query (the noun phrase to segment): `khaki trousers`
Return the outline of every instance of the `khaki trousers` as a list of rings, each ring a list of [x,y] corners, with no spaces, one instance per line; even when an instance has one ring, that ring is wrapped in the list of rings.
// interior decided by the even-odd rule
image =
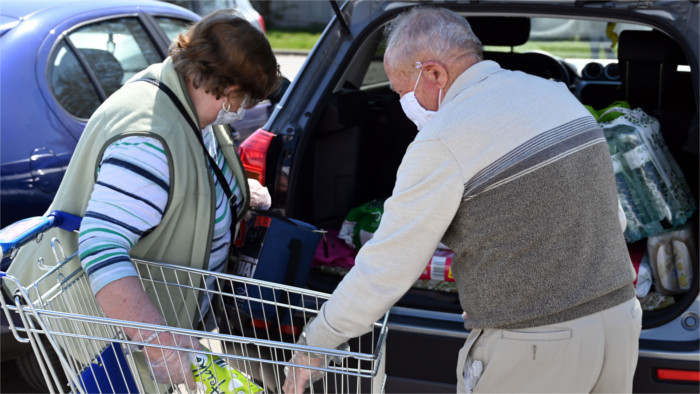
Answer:
[[[624,303],[597,313],[563,323],[523,329],[504,330],[500,329],[473,329],[459,355],[457,373],[458,380],[457,393],[497,392],[501,393],[526,392],[569,392],[628,393],[632,391],[632,382],[637,363],[642,311],[637,299],[633,298]],[[469,380],[476,383],[467,387]]]

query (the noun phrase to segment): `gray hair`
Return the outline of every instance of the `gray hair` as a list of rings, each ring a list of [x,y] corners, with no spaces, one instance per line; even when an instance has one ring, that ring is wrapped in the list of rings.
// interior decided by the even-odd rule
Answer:
[[[444,8],[426,7],[416,7],[399,15],[387,26],[384,33],[387,38],[386,59],[391,67],[397,67],[401,61],[410,64],[422,59],[415,58],[420,54],[425,53],[444,59],[459,53],[470,53],[482,61],[482,45],[480,41],[474,34],[466,19]]]

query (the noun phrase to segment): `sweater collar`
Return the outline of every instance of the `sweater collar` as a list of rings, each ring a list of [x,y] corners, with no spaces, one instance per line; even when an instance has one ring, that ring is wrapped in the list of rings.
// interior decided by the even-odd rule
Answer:
[[[473,65],[467,69],[459,76],[457,78],[449,89],[443,100],[443,105],[451,100],[461,92],[470,88],[489,77],[491,75],[504,70],[496,62],[488,60],[483,60]]]

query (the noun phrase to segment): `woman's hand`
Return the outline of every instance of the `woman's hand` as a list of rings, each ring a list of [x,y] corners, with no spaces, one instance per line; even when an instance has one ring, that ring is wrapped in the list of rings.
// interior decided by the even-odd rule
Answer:
[[[266,210],[270,208],[271,204],[271,197],[269,191],[266,187],[261,185],[257,179],[248,178],[248,183],[250,192],[250,196],[251,200],[250,203],[251,208]]]
[[[96,294],[96,298],[108,318],[158,325],[165,325],[165,320],[143,289],[138,277],[130,276],[121,278],[107,284]],[[161,383],[178,384],[185,383],[190,389],[195,389],[190,360],[192,353],[146,345],[145,344],[144,352],[154,378]],[[159,345],[198,350],[202,349],[197,338],[165,332],[159,332],[154,337],[154,331],[128,327],[124,327],[124,331],[130,339],[140,343],[146,342],[152,345]]]
[[[194,359],[194,354],[191,352],[156,347],[146,345],[144,352],[152,374],[156,381],[160,383],[173,385],[182,384],[186,384],[189,389],[195,390],[196,387],[192,371],[192,366]],[[161,332],[150,342],[151,344],[198,350],[203,349],[198,340],[194,337],[165,332]]]

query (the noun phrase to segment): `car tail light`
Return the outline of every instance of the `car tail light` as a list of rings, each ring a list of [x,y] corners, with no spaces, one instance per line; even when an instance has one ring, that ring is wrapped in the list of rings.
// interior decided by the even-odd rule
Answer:
[[[700,371],[683,370],[669,369],[656,369],[656,376],[659,380],[672,381],[695,382],[700,382]]]
[[[262,129],[258,129],[241,143],[239,149],[239,155],[249,178],[257,179],[263,185],[265,185],[266,154],[274,134]]]
[[[259,329],[269,329],[271,326],[271,322],[266,321],[261,319],[252,319],[250,322],[252,327]]]
[[[301,332],[301,327],[296,325],[280,325],[281,332],[287,335],[289,335],[298,336]]]
[[[263,33],[266,33],[266,29],[263,17],[260,15],[258,15],[258,20]]]

